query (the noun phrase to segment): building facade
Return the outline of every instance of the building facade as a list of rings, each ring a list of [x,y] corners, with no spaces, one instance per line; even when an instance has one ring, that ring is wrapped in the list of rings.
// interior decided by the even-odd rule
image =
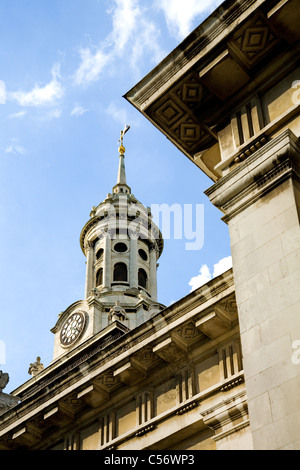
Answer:
[[[300,256],[299,210],[300,118],[299,114],[300,94],[299,42],[300,34],[300,9],[298,0],[255,0],[235,1],[227,0],[146,77],[126,94],[126,98],[199,168],[212,180],[212,186],[205,191],[210,200],[222,213],[222,218],[228,225],[231,242],[232,259],[252,438],[255,449],[300,449],[299,361],[294,356],[300,336]]]
[[[62,313],[52,331],[55,337],[53,362],[44,369],[39,360],[30,366],[32,378],[9,396],[0,391],[0,449],[96,449],[103,450],[300,449],[299,361],[293,360],[293,347],[300,339],[300,266],[299,203],[300,127],[299,4],[297,0],[227,0],[211,15],[147,76],[124,96],[202,171],[213,181],[205,193],[213,204],[219,208],[230,232],[233,268],[168,307],[161,305],[157,299],[156,282],[157,261],[163,249],[163,240],[159,230],[152,221],[150,212],[132,194],[125,175],[123,138],[127,128],[120,136],[118,182],[104,201],[93,209],[80,237],[81,248],[87,258],[85,299],[75,303]]]
[[[251,442],[232,269],[169,307],[162,306],[157,300],[157,261],[163,249],[162,235],[152,220],[150,211],[136,199],[127,183],[125,172],[125,149],[122,141],[119,150],[119,169],[117,183],[102,203],[92,209],[90,218],[81,231],[80,244],[86,258],[86,288],[85,299],[74,303],[61,313],[52,331],[54,335],[54,351],[52,363],[44,369],[40,358],[28,368],[32,378],[13,392],[12,396],[5,395],[8,404],[2,406],[0,418],[0,448],[10,450],[30,449],[35,450],[134,450],[251,448]]]

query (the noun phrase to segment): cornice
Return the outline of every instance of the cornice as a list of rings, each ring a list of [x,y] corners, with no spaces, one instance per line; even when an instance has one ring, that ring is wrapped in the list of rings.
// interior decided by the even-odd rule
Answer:
[[[226,1],[218,8],[199,26],[175,49],[156,67],[128,92],[124,96],[130,103],[142,111],[152,102],[156,99],[156,92],[160,89],[160,93],[169,86],[170,81],[174,82],[186,73],[187,66],[189,68],[216,47],[217,43],[223,40],[223,32],[227,36],[250,14],[267,1],[263,0],[252,0],[236,1]]]
[[[187,324],[200,315],[205,315],[207,308],[211,308],[211,302],[207,297],[209,291],[217,303],[233,292],[230,283],[232,276],[232,269],[210,282],[210,286],[205,286],[198,289],[198,293],[185,297],[185,307],[182,300],[165,311],[158,314],[147,322],[128,332],[116,331],[117,337],[109,327],[106,335],[102,332],[79,346],[74,350],[61,357],[41,373],[16,390],[22,401],[3,416],[2,429],[1,435],[13,429],[17,429],[29,419],[34,417],[38,413],[44,413],[61,400],[65,400],[70,395],[76,393],[103,374],[107,374],[111,371],[118,369],[128,361],[130,357],[134,357],[144,350],[151,349],[163,339],[170,335],[173,329],[178,329],[181,324]],[[198,297],[203,305],[205,293],[207,305],[198,312],[195,303]],[[216,344],[214,339],[211,344]],[[218,296],[223,293],[221,298]]]
[[[206,191],[204,192],[210,199],[212,203],[222,211],[225,215],[222,219],[226,222],[253,203],[263,195],[270,191],[275,187],[288,178],[294,178],[299,179],[300,171],[300,141],[289,128],[279,135],[265,144],[262,148],[258,150],[241,163]]]

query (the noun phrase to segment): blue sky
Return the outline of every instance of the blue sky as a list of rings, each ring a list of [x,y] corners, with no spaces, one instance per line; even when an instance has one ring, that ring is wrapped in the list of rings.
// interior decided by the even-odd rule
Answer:
[[[26,0],[0,0],[0,258],[0,368],[11,376],[5,392],[9,392],[29,379],[28,366],[40,355],[45,367],[51,362],[53,350],[53,335],[49,330],[55,325],[59,313],[75,301],[84,298],[85,258],[79,246],[80,231],[89,218],[91,207],[99,204],[116,183],[118,164],[118,140],[125,123],[131,126],[125,138],[127,180],[135,196],[148,207],[154,204],[202,205],[204,209],[204,244],[200,250],[186,250],[187,239],[166,239],[158,271],[158,296],[161,303],[168,305],[188,294],[193,288],[214,276],[214,265],[230,256],[228,228],[221,220],[221,213],[215,209],[203,193],[213,183],[183,155],[152,125],[122,97],[128,91],[170,52],[219,5],[221,1],[173,0]]]

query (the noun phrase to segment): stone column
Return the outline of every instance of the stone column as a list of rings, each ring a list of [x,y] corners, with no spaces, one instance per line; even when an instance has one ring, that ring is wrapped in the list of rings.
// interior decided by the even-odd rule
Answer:
[[[88,297],[91,290],[94,286],[93,277],[94,279],[94,246],[93,242],[88,242],[86,245],[86,253],[87,258],[86,267],[86,273],[85,294],[85,298],[87,298]]]
[[[149,278],[150,286],[150,294],[152,299],[156,301],[157,299],[157,257],[156,248],[154,244],[150,247],[150,280]]]
[[[111,239],[110,237],[107,233],[104,237],[104,253],[103,274],[103,287],[107,289],[111,287]]]
[[[213,204],[225,213],[223,220],[228,223],[230,233],[234,276],[240,328],[249,415],[254,448],[267,450],[286,449],[294,450],[299,449],[300,435],[300,408],[299,404],[300,376],[300,364],[293,359],[294,346],[300,338],[300,231],[299,223],[300,205],[300,142],[290,130],[286,130],[255,152],[220,180],[206,192]]]
[[[130,258],[129,275],[130,287],[138,289],[138,263],[137,256],[138,254],[137,237],[132,234],[131,233],[130,240]]]

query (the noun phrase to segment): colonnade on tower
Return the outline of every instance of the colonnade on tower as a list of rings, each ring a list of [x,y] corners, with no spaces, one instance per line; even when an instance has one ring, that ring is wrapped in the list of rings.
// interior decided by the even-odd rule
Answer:
[[[98,334],[107,330],[116,320],[121,327],[129,330],[136,327],[149,319],[165,307],[157,301],[157,262],[163,250],[163,240],[160,230],[153,222],[150,208],[145,206],[136,199],[126,181],[125,162],[125,148],[123,144],[123,137],[129,126],[121,134],[119,150],[119,164],[117,182],[105,199],[90,212],[90,218],[81,231],[80,240],[81,249],[86,257],[86,270],[85,295],[83,300],[75,302],[59,315],[59,319],[52,331],[55,335],[54,354],[54,359],[65,353],[68,348],[75,346]],[[82,331],[77,336],[73,322],[73,318],[81,320]],[[68,339],[61,337],[66,321],[69,333]]]
[[[159,229],[153,222],[150,208],[147,208],[136,199],[126,181],[125,162],[125,149],[123,145],[124,130],[121,135],[121,144],[119,148],[119,165],[117,182],[113,189],[99,206],[92,209],[90,219],[82,230],[80,240],[82,249],[87,259],[85,298],[88,298],[93,290],[97,289],[101,296],[109,292],[138,294],[142,291],[151,301],[157,302],[157,261],[163,250],[163,240]]]

